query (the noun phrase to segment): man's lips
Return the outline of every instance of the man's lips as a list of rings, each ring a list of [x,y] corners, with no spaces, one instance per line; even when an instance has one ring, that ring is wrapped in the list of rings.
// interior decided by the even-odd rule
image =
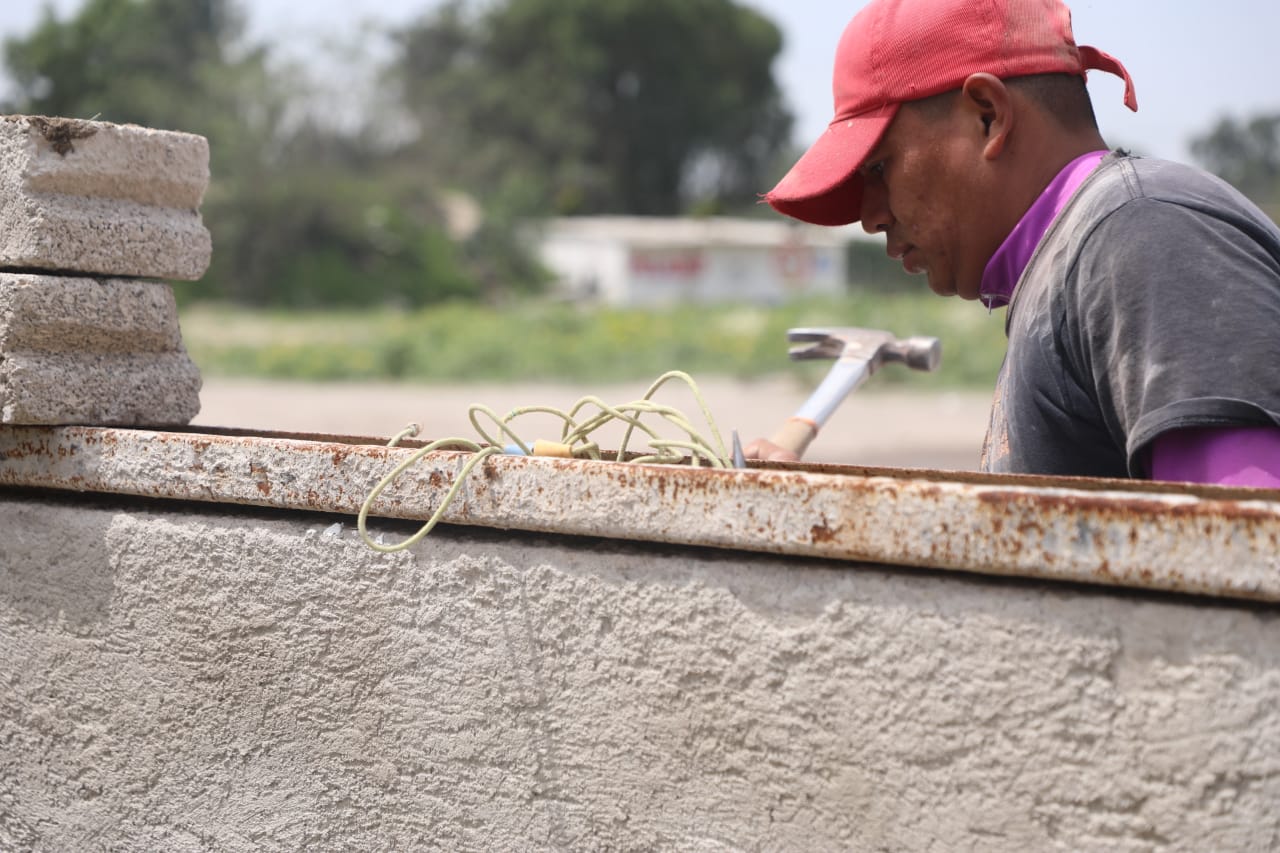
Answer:
[[[920,252],[913,248],[905,254],[902,261],[905,271],[909,274],[918,274],[925,271],[924,260]]]
[[[904,243],[893,247],[887,251],[890,257],[901,262],[905,271],[909,274],[915,274],[923,271],[922,259],[918,250],[914,245]]]

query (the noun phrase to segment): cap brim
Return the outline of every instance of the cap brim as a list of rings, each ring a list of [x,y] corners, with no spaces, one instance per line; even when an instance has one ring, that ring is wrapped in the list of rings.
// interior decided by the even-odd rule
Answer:
[[[890,104],[876,110],[853,117],[835,120],[764,199],[777,211],[805,222],[821,225],[844,225],[859,221],[861,215],[862,181],[857,171],[881,137],[897,112],[899,104]]]

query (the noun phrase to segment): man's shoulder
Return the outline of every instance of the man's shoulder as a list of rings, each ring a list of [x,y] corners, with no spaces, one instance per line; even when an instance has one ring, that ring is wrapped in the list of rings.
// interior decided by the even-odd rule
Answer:
[[[1116,152],[1107,156],[1073,196],[1042,241],[1015,293],[1017,302],[1024,303],[1023,323],[1037,322],[1032,314],[1070,318],[1104,302],[1098,291],[1114,289],[1118,295],[1144,292],[1135,284],[1150,275],[1167,276],[1168,268],[1152,260],[1175,258],[1191,248],[1203,258],[1220,253],[1264,253],[1280,259],[1280,229],[1260,209],[1223,180],[1192,165]],[[1054,302],[1052,311],[1045,305]]]
[[[1198,209],[1221,209],[1242,212],[1250,216],[1264,216],[1251,201],[1225,180],[1196,166],[1171,160],[1133,155],[1118,150],[1108,156],[1080,190],[1081,199],[1091,198],[1105,207],[1115,207],[1129,202],[1145,200],[1178,204]]]
[[[1264,244],[1280,247],[1280,228],[1256,205],[1223,179],[1194,166],[1174,161],[1115,152],[1102,161],[1099,167],[1081,186],[1064,211],[1055,236],[1080,248],[1098,227],[1109,221],[1110,230],[1132,235],[1145,229],[1168,230],[1171,224],[1201,222],[1218,222],[1234,230],[1242,230]],[[1171,232],[1169,239],[1178,239]]]

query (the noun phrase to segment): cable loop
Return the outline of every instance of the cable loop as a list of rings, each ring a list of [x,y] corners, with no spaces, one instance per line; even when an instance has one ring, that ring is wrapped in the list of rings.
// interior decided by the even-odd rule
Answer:
[[[617,421],[627,425],[617,453],[617,461],[625,461],[633,434],[638,431],[648,437],[649,452],[630,460],[630,464],[690,464],[695,467],[729,468],[733,466],[723,438],[696,382],[683,371],[670,371],[657,378],[640,400],[613,406],[594,396],[583,396],[568,411],[541,405],[514,408],[501,418],[489,407],[478,403],[469,407],[469,418],[483,444],[463,438],[447,438],[430,442],[409,455],[375,485],[361,505],[356,526],[364,543],[378,552],[389,553],[412,547],[428,535],[453,503],[470,473],[488,457],[504,453],[503,438],[524,455],[534,455],[533,444],[522,439],[511,426],[513,421],[534,414],[550,415],[563,421],[559,444],[568,447],[572,458],[602,460],[599,444],[589,439],[592,432]],[[422,527],[404,541],[388,545],[370,538],[366,523],[374,503],[403,473],[431,453],[448,449],[473,453],[460,470],[439,505]],[[681,381],[690,388],[705,420],[709,436],[696,428],[683,413],[673,407],[653,402],[652,397],[669,381]],[[657,417],[685,435],[681,439],[662,438],[661,433],[643,419]],[[404,439],[417,436],[421,426],[412,422],[390,439],[387,448],[397,447]],[[487,427],[480,422],[485,419],[492,424]]]

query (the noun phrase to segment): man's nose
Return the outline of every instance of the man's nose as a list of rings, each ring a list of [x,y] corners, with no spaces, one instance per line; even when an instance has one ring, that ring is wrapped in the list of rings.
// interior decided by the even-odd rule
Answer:
[[[864,229],[868,234],[886,233],[892,223],[893,219],[888,203],[888,194],[882,182],[873,180],[868,180],[864,182],[861,207],[861,222]]]

